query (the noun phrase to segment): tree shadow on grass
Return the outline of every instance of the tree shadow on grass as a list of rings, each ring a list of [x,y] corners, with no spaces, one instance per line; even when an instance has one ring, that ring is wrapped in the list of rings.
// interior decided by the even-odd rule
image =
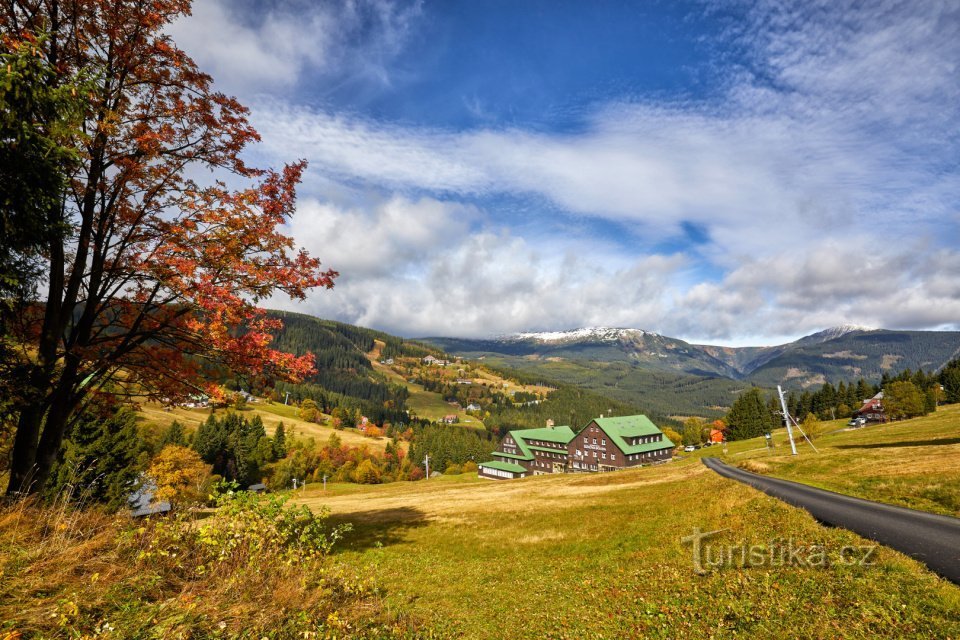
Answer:
[[[952,437],[948,438],[944,438],[925,440],[907,441],[884,443],[854,444],[846,445],[836,445],[835,448],[842,449],[871,449],[901,447],[930,446],[936,446],[960,444],[960,437]]]
[[[337,544],[336,549],[358,551],[379,546],[387,546],[404,542],[409,531],[427,525],[428,520],[424,512],[410,507],[397,507],[397,508],[330,514],[328,522],[333,525],[348,523],[352,524],[352,530],[344,536],[343,540]]]

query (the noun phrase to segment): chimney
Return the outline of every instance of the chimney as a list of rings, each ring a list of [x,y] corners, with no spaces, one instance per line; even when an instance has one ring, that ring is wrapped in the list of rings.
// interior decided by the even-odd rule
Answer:
[[[553,419],[547,419],[546,422],[546,428],[550,429],[554,428],[555,423]]]

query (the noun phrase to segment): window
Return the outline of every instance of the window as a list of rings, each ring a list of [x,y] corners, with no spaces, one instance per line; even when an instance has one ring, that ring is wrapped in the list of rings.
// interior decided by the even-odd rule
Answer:
[[[604,439],[603,438],[601,444],[605,446],[606,444],[606,440]]]
[[[607,455],[606,453],[602,453],[602,456],[600,456],[604,459],[606,459]]]
[[[594,437],[592,440],[593,445],[594,444],[597,444],[597,439]]]
[[[615,460],[615,454],[613,453],[610,454],[610,459],[611,461]]]

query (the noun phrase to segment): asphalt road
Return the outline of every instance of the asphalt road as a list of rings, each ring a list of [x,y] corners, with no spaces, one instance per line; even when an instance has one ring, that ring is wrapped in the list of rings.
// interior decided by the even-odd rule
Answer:
[[[759,475],[725,464],[714,458],[703,458],[704,465],[722,476],[742,482],[794,506],[808,510],[818,521],[832,526],[844,528],[908,555],[924,563],[933,571],[960,586],[960,519],[865,500],[811,487],[803,484]]]

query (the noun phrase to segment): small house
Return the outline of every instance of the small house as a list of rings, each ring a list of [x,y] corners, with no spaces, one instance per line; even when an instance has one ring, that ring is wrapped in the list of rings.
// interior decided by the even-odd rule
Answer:
[[[882,401],[883,399],[883,393],[882,391],[871,398],[865,399],[860,409],[853,413],[854,417],[859,417],[863,418],[868,422],[886,422],[887,418],[885,414]]]

